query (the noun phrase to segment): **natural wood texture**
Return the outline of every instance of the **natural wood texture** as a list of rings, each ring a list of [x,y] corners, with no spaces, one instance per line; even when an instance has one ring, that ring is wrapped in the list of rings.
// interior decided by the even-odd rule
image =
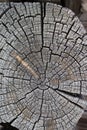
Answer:
[[[78,18],[71,10],[67,9],[55,4],[49,3],[29,3],[20,3],[0,4],[0,30],[0,66],[0,109],[0,122],[5,120],[9,122],[14,119],[13,123],[15,127],[21,130],[27,129],[29,130],[42,129],[50,130],[48,129],[57,130],[72,130],[76,123],[79,119],[84,110],[84,101],[80,98],[82,94],[86,95],[87,93],[86,82],[87,84],[87,77],[83,76],[87,73],[87,54],[86,45],[87,37],[86,32]],[[34,70],[36,74],[41,74],[39,79],[33,77],[31,72],[27,73],[27,69],[28,65]],[[52,83],[53,79],[60,79],[61,82],[54,84]],[[15,52],[17,57],[16,58],[12,56],[12,52]],[[22,108],[26,108],[24,112]]]
[[[36,72],[32,69],[28,63],[23,60],[20,56],[15,53],[13,53],[12,56],[21,64],[33,75],[36,79],[39,79],[38,73],[37,75]]]

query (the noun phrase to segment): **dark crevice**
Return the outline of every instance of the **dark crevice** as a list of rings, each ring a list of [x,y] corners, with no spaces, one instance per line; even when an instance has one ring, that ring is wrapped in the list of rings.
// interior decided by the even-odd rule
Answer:
[[[0,48],[0,53],[3,49],[4,48]]]
[[[21,28],[25,35],[29,45],[30,47],[30,42],[28,37],[25,31],[20,23],[20,21],[18,21],[19,24]]]
[[[43,6],[43,11],[44,13],[43,18],[45,18],[46,14],[46,3],[44,3]]]
[[[29,79],[16,77],[12,76],[6,76],[2,74],[4,78],[5,77],[8,78],[21,80],[28,81],[29,81]]]
[[[61,96],[68,101],[81,109],[85,110],[84,109],[80,104],[79,106],[79,104],[72,101],[68,98],[59,92],[57,91],[59,90],[54,90],[52,87],[51,89]]]
[[[12,8],[10,7],[9,6],[6,10],[1,13],[0,18],[2,18],[5,13],[10,9]]]
[[[10,35],[12,33],[10,32],[8,27],[6,26],[7,25],[2,22],[2,24]]]
[[[53,33],[52,40],[52,45],[54,42],[54,37],[55,39],[54,35],[55,36],[56,24],[55,22]]]
[[[66,40],[69,34],[72,29],[73,25],[74,27],[75,22],[75,20],[70,27],[65,38]]]
[[[13,50],[14,50],[20,54],[20,51],[19,51],[14,47],[10,44],[12,43],[9,43],[7,40],[6,42],[9,46],[13,48]]]
[[[9,123],[7,122],[5,123],[1,122],[0,125],[0,130],[19,130],[19,129],[13,126]]]
[[[82,95],[78,93],[74,93],[63,90],[59,89],[55,89],[53,90],[58,90],[58,91],[68,95],[73,97],[83,99],[83,96]]]
[[[16,117],[9,122],[11,124],[19,117],[26,108],[26,106]]]

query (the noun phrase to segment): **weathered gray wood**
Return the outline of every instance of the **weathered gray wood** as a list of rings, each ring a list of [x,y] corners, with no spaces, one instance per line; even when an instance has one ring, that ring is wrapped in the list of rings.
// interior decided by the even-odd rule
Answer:
[[[86,104],[82,98],[82,96],[86,97],[87,93],[87,87],[86,89],[87,79],[87,37],[86,32],[78,18],[70,9],[64,8],[59,5],[50,3],[30,3],[24,2],[26,3],[10,3],[10,7],[8,3],[0,3],[0,122],[5,121],[12,122],[12,124],[20,130],[72,130],[81,116],[84,110]],[[39,79],[34,77],[27,68],[29,65],[39,77]],[[18,61],[14,54],[16,54],[16,56],[21,57],[22,60]]]

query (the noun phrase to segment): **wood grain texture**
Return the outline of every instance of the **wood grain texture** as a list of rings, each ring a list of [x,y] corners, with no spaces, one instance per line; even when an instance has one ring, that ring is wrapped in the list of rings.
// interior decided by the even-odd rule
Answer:
[[[1,121],[7,120],[8,122],[14,119],[13,123],[18,129],[22,130],[26,129],[31,130],[39,129],[64,130],[72,130],[84,111],[84,107],[85,105],[84,101],[80,98],[81,94],[87,95],[87,87],[86,89],[87,77],[83,76],[87,73],[87,50],[86,48],[87,36],[86,32],[78,18],[71,10],[67,9],[55,4],[49,3],[45,4],[45,3],[24,3],[20,3],[0,4],[0,23],[1,21],[0,28],[0,40],[1,38],[0,47],[0,82],[1,88],[0,86],[1,91],[0,98],[1,98],[0,103],[0,117]],[[40,79],[35,79],[32,75],[32,73],[27,73],[26,67],[27,69],[26,62],[37,74],[39,71]],[[11,55],[13,51],[18,55],[17,59]],[[59,83],[52,80],[55,79],[63,81]],[[19,63],[18,60],[21,61],[22,64]],[[24,111],[21,109],[26,108]],[[52,125],[50,128],[50,123]],[[55,124],[56,119],[56,126]]]

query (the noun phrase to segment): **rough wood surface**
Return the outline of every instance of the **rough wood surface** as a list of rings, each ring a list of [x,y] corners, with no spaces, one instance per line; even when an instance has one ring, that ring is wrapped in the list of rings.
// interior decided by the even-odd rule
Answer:
[[[11,122],[11,120],[16,119],[11,123],[16,127],[21,130],[50,130],[48,129],[57,130],[72,130],[75,125],[80,118],[84,110],[85,104],[83,97],[87,95],[87,86],[86,88],[87,80],[87,45],[87,37],[86,32],[83,26],[79,20],[71,10],[62,7],[58,5],[49,3],[45,4],[35,3],[29,3],[10,3],[10,5],[5,3],[4,4],[0,3],[0,122],[6,121]],[[19,56],[27,63],[31,66],[34,71],[40,75],[39,79],[34,78],[31,73],[28,73],[24,66],[20,63],[12,56],[12,52],[14,52]],[[53,80],[58,79],[58,83],[53,85]],[[51,126],[48,125],[51,124]]]

